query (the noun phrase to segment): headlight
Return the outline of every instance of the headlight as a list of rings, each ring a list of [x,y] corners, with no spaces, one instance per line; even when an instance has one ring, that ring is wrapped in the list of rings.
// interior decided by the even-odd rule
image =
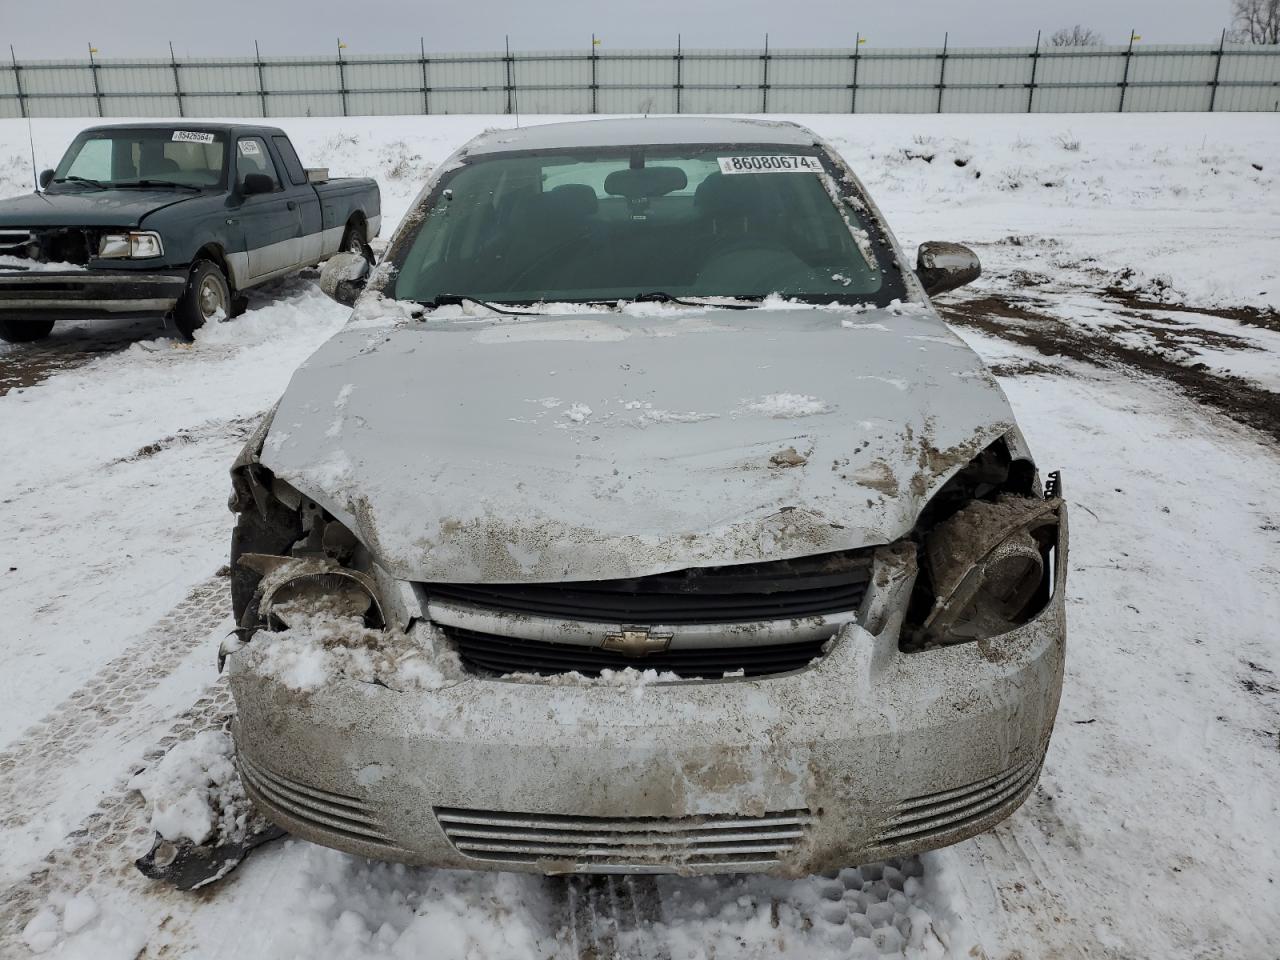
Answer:
[[[98,256],[102,258],[134,258],[139,259],[163,256],[163,246],[159,234],[151,231],[134,232],[103,235],[100,241]]]
[[[974,500],[930,532],[924,544],[924,563],[932,593],[932,603],[920,626],[925,644],[965,642],[1003,634],[1032,619],[1047,603],[1052,589],[1051,566],[1057,541],[1062,499],[1043,500],[1004,494],[993,501]]]
[[[363,626],[379,629],[385,624],[373,580],[361,572],[343,568],[327,562],[321,570],[314,561],[301,563],[296,571],[282,569],[279,576],[268,577],[259,607],[259,617],[268,630],[287,629],[313,617],[321,616],[328,619],[357,621]]]

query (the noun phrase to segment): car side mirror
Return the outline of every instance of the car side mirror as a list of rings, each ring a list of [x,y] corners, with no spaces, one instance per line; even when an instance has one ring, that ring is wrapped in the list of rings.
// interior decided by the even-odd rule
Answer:
[[[338,303],[348,306],[353,305],[366,285],[371,265],[364,255],[350,252],[339,252],[330,257],[321,269],[320,286],[323,292]]]
[[[921,244],[918,250],[916,273],[927,295],[931,296],[961,287],[977,279],[981,273],[980,261],[976,254],[966,246],[954,243],[933,241]]]
[[[41,190],[46,189],[53,180],[55,173],[54,169],[46,169],[41,171],[38,178],[38,183]]]
[[[261,173],[249,173],[243,179],[242,192],[245,196],[270,193],[274,191],[275,185],[271,177]]]

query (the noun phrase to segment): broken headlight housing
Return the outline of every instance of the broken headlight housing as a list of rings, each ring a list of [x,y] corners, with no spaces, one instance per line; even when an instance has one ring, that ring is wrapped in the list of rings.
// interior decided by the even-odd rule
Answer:
[[[142,259],[162,256],[164,251],[160,235],[153,231],[133,231],[124,233],[109,233],[102,236],[99,242],[98,258],[106,259],[119,258]]]
[[[1044,499],[1005,493],[990,499],[973,500],[928,532],[921,547],[921,568],[913,598],[909,646],[917,648],[979,640],[1003,634],[1032,620],[1051,598],[1062,505],[1059,495]]]
[[[329,560],[322,561],[291,558],[270,558],[283,560],[273,573],[264,577],[258,615],[264,628],[271,631],[289,629],[313,617],[356,622],[365,627],[381,629],[385,623],[375,584],[371,577],[359,571],[344,568]]]

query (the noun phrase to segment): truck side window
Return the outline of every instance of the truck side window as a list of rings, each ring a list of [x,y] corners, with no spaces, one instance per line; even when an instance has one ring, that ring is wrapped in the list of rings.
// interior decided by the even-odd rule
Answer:
[[[256,173],[265,174],[272,179],[275,191],[281,189],[280,181],[263,139],[259,137],[243,137],[237,140],[237,187],[243,189],[245,179],[247,175]]]
[[[307,175],[288,137],[277,135],[272,138],[279,154],[282,159],[291,184],[300,185],[307,183]]]

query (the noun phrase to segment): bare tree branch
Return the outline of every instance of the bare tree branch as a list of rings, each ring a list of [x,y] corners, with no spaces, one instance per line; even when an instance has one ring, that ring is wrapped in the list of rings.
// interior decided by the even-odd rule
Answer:
[[[1237,42],[1274,45],[1280,43],[1280,0],[1231,0],[1233,23],[1233,28],[1229,35],[1232,40]]]
[[[1049,44],[1054,47],[1085,46],[1094,46],[1101,45],[1104,41],[1102,37],[1098,32],[1078,24],[1068,28],[1063,28],[1056,31],[1049,37]],[[1233,0],[1233,2],[1243,2],[1243,0]],[[1272,0],[1272,2],[1280,2],[1280,0]]]

